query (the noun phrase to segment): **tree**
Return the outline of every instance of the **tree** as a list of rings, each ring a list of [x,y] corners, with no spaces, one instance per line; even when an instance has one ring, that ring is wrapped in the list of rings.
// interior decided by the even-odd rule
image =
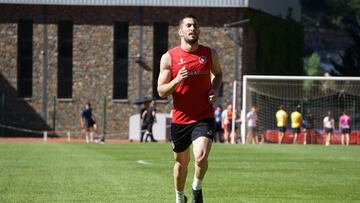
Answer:
[[[323,75],[324,73],[321,68],[321,61],[320,56],[318,53],[314,52],[311,56],[306,59],[305,60],[304,67],[304,71],[307,76],[316,76]],[[312,80],[305,80],[303,83],[303,91],[305,92],[304,99],[305,101],[309,99],[310,97],[312,88],[314,84],[314,81]]]
[[[348,0],[348,6],[351,8],[355,15],[355,18],[357,22],[357,24],[360,24],[360,0]]]
[[[320,62],[320,58],[319,54],[315,52],[309,58],[305,59],[304,70],[307,76],[316,76],[323,75],[323,71],[321,69]]]
[[[301,0],[301,2],[303,13],[303,22],[306,24],[317,27],[324,27],[345,30],[346,27],[350,27],[356,25],[354,24],[359,24],[360,20],[360,0],[315,0],[317,1],[311,0]]]
[[[341,56],[342,60],[342,64],[340,64],[331,59],[331,63],[335,68],[337,70],[338,74],[334,72],[330,73],[333,75],[350,76],[360,76],[360,37],[358,33],[353,30],[353,29],[349,28],[348,31],[354,42],[354,44],[347,49],[346,48],[345,52],[343,56]]]
[[[360,4],[360,0],[319,0],[315,1],[311,0],[301,0],[303,8],[304,14],[304,22],[310,26],[317,27],[323,27],[330,28],[337,30],[347,31],[349,35],[353,40],[354,44],[345,50],[343,55],[341,56],[342,60],[341,64],[336,62],[331,58],[330,61],[336,70],[330,73],[331,75],[352,76],[360,76]]]

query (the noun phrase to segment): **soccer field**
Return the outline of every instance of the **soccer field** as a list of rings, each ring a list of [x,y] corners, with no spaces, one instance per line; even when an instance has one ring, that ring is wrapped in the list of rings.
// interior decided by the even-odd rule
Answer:
[[[173,162],[170,144],[109,143],[103,145],[79,143],[26,143],[0,142],[0,202],[132,202],[164,202],[168,203],[175,202],[172,175]],[[272,202],[360,202],[360,146],[345,147],[339,146],[326,147],[317,145],[236,145],[214,144],[210,157],[210,164],[204,185],[205,203]],[[193,164],[191,163],[185,192],[191,199],[191,186],[193,170]]]

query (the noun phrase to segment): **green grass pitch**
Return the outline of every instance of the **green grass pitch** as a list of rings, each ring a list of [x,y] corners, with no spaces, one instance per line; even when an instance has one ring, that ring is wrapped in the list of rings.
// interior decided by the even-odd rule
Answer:
[[[108,143],[104,145],[79,143],[24,143],[2,142],[0,146],[0,202],[138,202],[161,203],[175,202],[175,195],[173,187],[172,174],[173,161],[170,144]],[[342,146],[296,145],[234,145],[214,144],[212,150],[209,161],[209,169],[203,184],[205,203],[272,202],[360,202],[360,146],[341,147]],[[191,200],[191,184],[193,177],[193,162],[191,162],[185,192]]]

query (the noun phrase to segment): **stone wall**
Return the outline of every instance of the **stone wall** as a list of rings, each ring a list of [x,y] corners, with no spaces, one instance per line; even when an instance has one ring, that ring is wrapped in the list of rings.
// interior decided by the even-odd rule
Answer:
[[[138,98],[138,85],[140,69],[133,59],[140,51],[139,47],[140,19],[140,8],[134,7],[117,7],[50,6],[0,5],[1,14],[0,21],[0,75],[3,80],[0,93],[7,95],[7,114],[19,122],[6,121],[10,124],[31,128],[35,126],[20,124],[22,112],[17,112],[15,107],[10,106],[18,102],[32,110],[27,113],[42,115],[43,49],[44,44],[43,35],[44,24],[48,24],[48,87],[47,120],[38,121],[51,128],[55,125],[56,130],[63,130],[80,131],[79,126],[80,113],[86,101],[92,101],[94,109],[94,114],[102,128],[103,109],[106,109],[106,132],[111,133],[112,137],[124,139],[128,137],[128,122],[129,116],[138,112],[139,108],[130,103]],[[232,82],[234,78],[234,68],[241,69],[235,66],[235,43],[227,37],[223,29],[224,24],[240,20],[235,16],[242,16],[243,10],[226,8],[143,8],[144,25],[143,30],[143,58],[151,67],[153,63],[153,30],[152,23],[157,22],[169,22],[169,48],[176,46],[180,43],[177,33],[178,18],[187,13],[197,14],[201,28],[200,42],[217,50],[220,57],[220,62],[224,70],[224,97],[219,100],[223,106],[231,101]],[[17,78],[17,23],[19,19],[33,19],[33,97],[28,99],[16,98]],[[70,20],[74,21],[73,38],[73,99],[53,99],[57,93],[57,23],[62,20]],[[120,21],[129,21],[129,71],[128,100],[112,100],[113,60],[113,24]],[[143,71],[142,77],[144,97],[152,97],[152,72]],[[158,112],[169,112],[171,108],[171,97],[167,101],[158,103]],[[57,106],[54,113],[54,101]],[[4,89],[11,89],[14,91],[8,91]],[[11,113],[8,109],[14,109]],[[52,118],[55,114],[55,122]],[[240,11],[240,15],[235,14]]]

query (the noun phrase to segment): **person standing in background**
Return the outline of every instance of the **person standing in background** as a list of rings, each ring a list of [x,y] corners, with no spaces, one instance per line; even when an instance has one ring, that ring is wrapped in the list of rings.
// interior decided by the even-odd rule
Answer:
[[[283,105],[280,105],[279,109],[276,113],[276,122],[278,130],[278,144],[281,144],[286,131],[287,123],[287,118],[288,116],[285,110],[284,109]]]
[[[330,145],[332,133],[334,132],[335,128],[335,122],[333,118],[332,113],[331,111],[328,111],[327,115],[323,120],[323,127],[325,134],[325,146],[329,146]]]
[[[229,117],[229,114],[231,114],[231,120],[232,118],[232,106],[233,105],[229,104],[226,109],[224,109],[221,115],[222,121],[222,126],[224,134],[223,133],[224,139],[224,143],[230,143],[231,139],[230,140],[230,135],[231,131],[228,130],[228,125],[231,125],[231,123],[228,117]]]
[[[144,134],[145,138],[145,140],[143,141],[147,142],[148,138],[149,136],[151,140],[151,142],[156,142],[158,141],[154,139],[153,132],[153,125],[156,120],[156,105],[155,101],[151,101],[150,106],[144,111],[142,115],[144,127],[146,129]]]
[[[304,118],[302,124],[303,122],[303,128],[305,128],[304,137],[304,143],[302,144],[306,145],[307,143],[307,138],[310,134],[310,142],[311,144],[314,143],[314,136],[315,130],[314,132],[315,126],[315,120],[314,116],[310,110],[308,110]]]
[[[297,138],[299,133],[301,132],[302,116],[300,112],[300,106],[297,106],[295,109],[295,111],[291,113],[291,126],[293,134],[293,144],[296,144]]]
[[[221,106],[217,106],[215,110],[214,116],[215,120],[215,130],[216,134],[214,138],[214,142],[223,142],[223,137],[222,120],[222,110]]]
[[[258,144],[258,139],[257,134],[258,128],[257,130],[258,122],[257,110],[255,106],[253,106],[249,112],[247,114],[247,119],[248,135],[248,139],[250,139],[250,143],[254,144]]]
[[[84,109],[82,110],[80,122],[81,128],[84,128],[85,130],[85,137],[86,143],[92,142],[94,141],[94,137],[96,137],[98,133],[98,129],[99,130],[95,120],[92,114],[92,106],[90,102],[87,102]]]
[[[140,119],[141,129],[140,142],[143,142],[143,139],[145,134],[147,130],[147,125],[145,121],[146,115],[146,113],[144,114],[149,107],[150,105],[150,100],[146,99],[145,99],[143,108],[140,111]]]
[[[343,115],[340,116],[339,121],[339,128],[341,132],[341,144],[344,145],[344,139],[345,137],[346,146],[350,145],[349,144],[351,129],[351,117],[349,116],[347,111],[345,111],[344,110]]]

